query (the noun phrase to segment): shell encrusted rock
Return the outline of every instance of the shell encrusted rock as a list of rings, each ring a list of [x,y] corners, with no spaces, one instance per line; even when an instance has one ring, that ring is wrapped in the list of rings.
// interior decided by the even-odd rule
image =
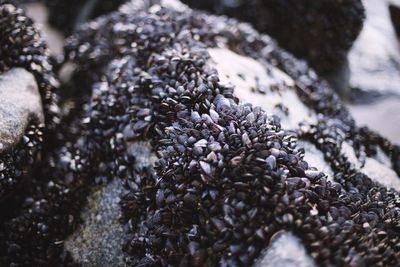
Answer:
[[[246,24],[240,24],[235,20],[213,16],[188,9],[180,10],[133,1],[110,15],[96,20],[81,28],[67,43],[69,56],[94,83],[89,102],[83,113],[86,133],[90,135],[90,147],[100,149],[89,151],[89,161],[103,167],[96,176],[120,177],[130,192],[122,198],[123,220],[133,236],[124,249],[131,256],[129,265],[247,266],[258,258],[272,236],[282,230],[290,231],[302,241],[308,252],[321,265],[391,265],[399,261],[399,193],[368,177],[346,156],[342,147],[350,142],[358,161],[362,163],[382,150],[390,159],[394,171],[398,174],[399,148],[364,128],[358,128],[346,109],[332,90],[301,62],[279,48],[269,37],[259,34]],[[282,130],[278,117],[235,97],[235,87],[222,82],[216,69],[209,66],[210,56],[208,48],[225,47],[238,54],[256,59],[262,63],[268,62],[294,79],[294,90],[303,103],[317,115],[317,123],[307,123],[307,119],[292,131]],[[134,168],[135,158],[128,153],[127,143],[143,139],[150,140],[158,159],[153,167]],[[297,139],[308,141],[322,152],[334,174],[333,181],[303,160],[304,150],[296,147]]]
[[[359,128],[336,94],[308,66],[280,48],[270,37],[260,34],[247,24],[193,10],[174,0],[156,1],[139,1],[133,0],[114,12],[83,25],[66,41],[66,58],[77,66],[73,76],[74,92],[64,103],[73,103],[67,108],[57,131],[54,148],[44,156],[25,191],[16,195],[12,209],[5,209],[6,218],[0,224],[0,266],[95,266],[102,263],[116,266],[247,266],[270,260],[280,265],[290,256],[274,251],[285,245],[301,254],[297,259],[300,265],[307,264],[346,266],[394,266],[400,261],[400,197],[396,182],[388,183],[384,175],[370,172],[366,168],[372,162],[388,169],[388,176],[397,181],[400,170],[400,148],[366,128]],[[309,152],[320,159],[311,163],[304,160]],[[289,106],[286,96],[294,99],[298,105]],[[102,262],[99,252],[110,257]],[[308,118],[299,119],[299,114],[309,114]],[[121,216],[119,227],[115,216]],[[120,210],[115,206],[120,197]],[[243,69],[251,66],[250,74]],[[115,228],[107,233],[106,226]]]

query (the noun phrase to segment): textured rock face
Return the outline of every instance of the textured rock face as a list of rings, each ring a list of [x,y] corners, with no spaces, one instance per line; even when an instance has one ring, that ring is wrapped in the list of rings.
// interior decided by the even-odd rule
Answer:
[[[88,198],[88,203],[83,210],[82,218],[83,224],[77,229],[75,233],[66,240],[64,245],[66,250],[70,252],[75,261],[82,266],[125,266],[125,256],[122,250],[122,246],[126,238],[126,234],[118,220],[121,215],[120,207],[119,203],[121,194],[123,194],[124,190],[119,180],[114,180],[102,189],[95,190]]]
[[[4,73],[0,77],[0,149],[0,153],[3,153],[14,147],[19,143],[30,123],[35,122],[40,124],[44,124],[44,116],[42,106],[41,98],[39,93],[37,84],[33,75],[25,70],[20,68],[16,68]]]
[[[116,179],[94,191],[88,198],[88,202],[83,210],[82,215],[83,224],[67,239],[64,245],[65,249],[70,252],[75,262],[82,266],[129,266],[129,256],[123,252],[123,245],[129,237],[123,227],[119,220],[122,215],[120,204],[120,199],[126,192],[120,180]],[[152,153],[150,144],[143,142],[134,142],[128,144],[126,153],[136,158],[135,168],[139,169],[152,166],[156,158]]]

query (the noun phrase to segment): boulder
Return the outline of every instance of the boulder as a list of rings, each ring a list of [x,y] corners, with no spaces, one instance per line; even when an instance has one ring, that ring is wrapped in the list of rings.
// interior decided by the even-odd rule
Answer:
[[[268,265],[267,257],[280,264],[294,260],[281,253],[275,253],[281,242],[296,248],[303,257],[296,259],[303,264],[336,265],[391,264],[399,254],[393,245],[397,237],[383,221],[384,217],[397,216],[395,204],[398,198],[399,148],[366,128],[359,128],[339,98],[324,81],[304,63],[280,48],[270,37],[260,34],[247,24],[191,10],[176,1],[161,1],[157,4],[146,1],[132,1],[110,15],[101,17],[80,28],[67,42],[66,49],[70,58],[94,85],[81,119],[85,124],[83,133],[88,143],[79,149],[93,148],[87,160],[95,178],[97,172],[114,174],[113,179],[121,179],[128,192],[121,196],[121,221],[125,226],[128,241],[124,249],[130,265],[250,265],[257,261]],[[149,166],[135,167],[138,157],[129,154],[130,143],[149,139],[157,160]],[[387,249],[388,257],[370,248],[367,254],[363,248],[375,242]],[[294,235],[279,242],[270,238],[283,230],[289,231]],[[385,233],[386,239],[376,239],[377,230]],[[373,216],[378,204],[383,217]]]

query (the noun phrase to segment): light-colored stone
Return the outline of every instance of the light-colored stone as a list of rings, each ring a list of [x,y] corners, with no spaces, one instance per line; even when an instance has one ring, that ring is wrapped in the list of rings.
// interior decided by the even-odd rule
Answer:
[[[383,92],[393,92],[400,93],[400,47],[393,27],[390,18],[388,4],[388,0],[363,0],[366,11],[366,18],[363,29],[350,52],[349,57],[351,76],[350,82],[353,87],[357,87],[366,90],[375,90]]]
[[[296,129],[302,121],[307,121],[310,123],[316,123],[316,114],[301,102],[295,91],[293,79],[281,70],[269,64],[264,66],[254,59],[237,54],[226,48],[212,48],[208,50],[211,57],[210,66],[216,69],[222,82],[228,84],[232,84],[235,88],[235,94],[242,103],[250,103],[255,106],[260,106],[269,114],[279,115],[281,121],[282,127],[286,129]],[[288,110],[288,115],[285,114],[276,106],[281,105]],[[256,91],[256,88],[262,88],[264,95]]]
[[[324,156],[324,155],[320,150],[319,151],[315,145],[309,142],[305,141],[299,141],[297,147],[300,148],[304,148],[305,152],[304,160],[308,163],[309,167],[314,167],[323,172],[327,177],[329,181],[333,181],[334,177],[334,173],[331,168],[329,164],[325,161]]]
[[[367,157],[364,164],[360,162],[356,155],[353,147],[348,142],[344,142],[341,147],[342,154],[346,156],[351,164],[358,170],[362,173],[366,175],[376,182],[380,183],[380,184],[389,188],[393,188],[400,191],[400,179],[394,170],[393,171],[392,165],[388,157],[384,153],[383,151],[379,150],[377,155],[375,158]]]
[[[29,123],[34,119],[38,123],[44,123],[44,117],[40,95],[36,81],[33,75],[24,69],[20,68],[14,68],[0,75],[0,153],[3,153],[19,143]]]
[[[259,259],[255,262],[254,267],[313,267],[317,266],[312,258],[308,254],[304,246],[299,239],[289,232],[280,232],[275,235],[271,240],[271,244],[262,254]]]

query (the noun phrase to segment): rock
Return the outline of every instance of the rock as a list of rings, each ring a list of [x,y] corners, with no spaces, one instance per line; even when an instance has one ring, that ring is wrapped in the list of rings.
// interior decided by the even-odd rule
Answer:
[[[366,0],[364,3],[366,10],[366,19],[364,27],[349,54],[350,78],[350,84],[353,89],[351,93],[352,97],[349,109],[360,125],[365,125],[378,132],[389,139],[393,142],[400,144],[400,140],[398,136],[397,117],[400,100],[400,46],[394,29],[390,20],[389,10],[388,6],[391,1],[394,5],[395,1]]]
[[[369,127],[383,136],[387,138],[396,144],[400,146],[400,137],[398,133],[400,132],[400,125],[397,123],[400,119],[400,114],[399,110],[400,102],[400,96],[396,94],[390,95],[382,99],[372,99],[373,102],[369,104],[353,104],[348,107],[354,117],[360,125],[365,125]],[[372,110],[374,112],[366,112]]]
[[[366,21],[363,29],[353,46],[349,54],[350,70],[351,74],[350,83],[351,87],[361,89],[365,91],[377,91],[383,93],[391,93],[400,94],[400,89],[398,85],[400,82],[400,51],[397,38],[390,19],[388,5],[388,1],[374,0],[367,0],[363,2],[366,10]]]
[[[122,181],[118,179],[117,178],[105,185],[101,186],[88,195],[88,202],[83,209],[81,215],[83,222],[81,226],[72,234],[68,237],[64,244],[66,251],[70,252],[75,262],[82,266],[129,266],[129,256],[123,252],[123,245],[129,238],[129,233],[125,230],[119,220],[122,215],[120,203],[120,198],[127,193],[123,186]],[[131,142],[128,146],[127,153],[136,158],[135,167],[139,169],[149,167],[153,165],[156,157],[151,153],[151,146],[146,142]]]
[[[119,203],[120,197],[124,191],[121,181],[115,180],[102,188],[96,190],[88,196],[88,203],[82,211],[82,217],[83,223],[64,243],[65,249],[70,252],[75,261],[82,266],[126,266],[125,259],[126,255],[122,252],[122,246],[127,236],[118,220],[121,215],[121,211]]]
[[[259,34],[247,24],[191,10],[180,5],[163,7],[163,3],[151,5],[151,1],[131,1],[117,12],[99,18],[81,27],[67,42],[66,48],[71,60],[93,81],[92,94],[84,107],[85,137],[88,143],[78,149],[77,155],[82,155],[90,148],[95,157],[89,159],[89,169],[96,173],[98,164],[125,182],[128,193],[121,198],[122,218],[130,235],[126,250],[134,265],[191,265],[195,266],[225,264],[248,266],[266,255],[260,253],[269,243],[269,236],[285,230],[300,238],[307,250],[290,238],[283,243],[322,265],[343,265],[361,262],[391,264],[398,253],[394,244],[397,237],[383,221],[383,217],[369,218],[379,204],[385,216],[398,216],[391,208],[398,199],[397,185],[392,183],[400,171],[398,164],[400,149],[378,135],[357,126],[347,109],[328,85],[304,63],[283,50],[268,36]],[[155,151],[157,159],[149,168],[131,168],[141,159],[131,153],[130,142],[136,140],[151,140],[151,151]],[[373,249],[376,231],[388,234],[391,243],[381,240],[378,244],[387,247],[390,258]],[[274,255],[272,249],[268,257],[275,258],[278,265],[287,263],[287,255]],[[371,234],[365,234],[363,217],[373,223]],[[364,246],[371,248],[367,254],[361,251]],[[355,156],[351,158],[347,152],[349,146]],[[365,170],[372,166],[376,173]]]
[[[66,51],[76,67],[71,78],[82,84],[82,77],[90,84],[69,99],[76,108],[66,115],[57,134],[57,148],[44,159],[36,174],[42,179],[32,178],[32,186],[24,196],[24,203],[8,214],[0,229],[0,265],[64,265],[103,266],[179,265],[186,266],[225,265],[251,266],[255,262],[259,264],[314,266],[314,261],[321,265],[360,265],[364,262],[374,265],[395,265],[398,254],[397,244],[398,236],[393,229],[398,220],[398,191],[385,181],[400,173],[400,149],[367,129],[357,127],[352,117],[334,92],[308,66],[280,48],[270,37],[260,34],[248,25],[236,21],[191,10],[177,1],[158,1],[131,1],[118,11],[85,24],[67,42]],[[77,228],[79,213],[83,223]],[[385,248],[385,254],[375,248],[380,246]],[[369,166],[377,173],[365,170]],[[105,182],[99,189],[95,184]]]
[[[288,232],[282,232],[278,233],[273,237],[271,239],[269,248],[264,251],[257,262],[252,266],[257,267],[315,267],[317,266],[313,259],[308,255],[306,250],[301,241],[292,234]]]
[[[1,75],[0,76],[0,153],[3,153],[16,146],[21,140],[29,124],[33,122],[40,124],[44,124],[44,117],[41,99],[36,81],[33,75],[27,71],[21,68],[15,68]]]

